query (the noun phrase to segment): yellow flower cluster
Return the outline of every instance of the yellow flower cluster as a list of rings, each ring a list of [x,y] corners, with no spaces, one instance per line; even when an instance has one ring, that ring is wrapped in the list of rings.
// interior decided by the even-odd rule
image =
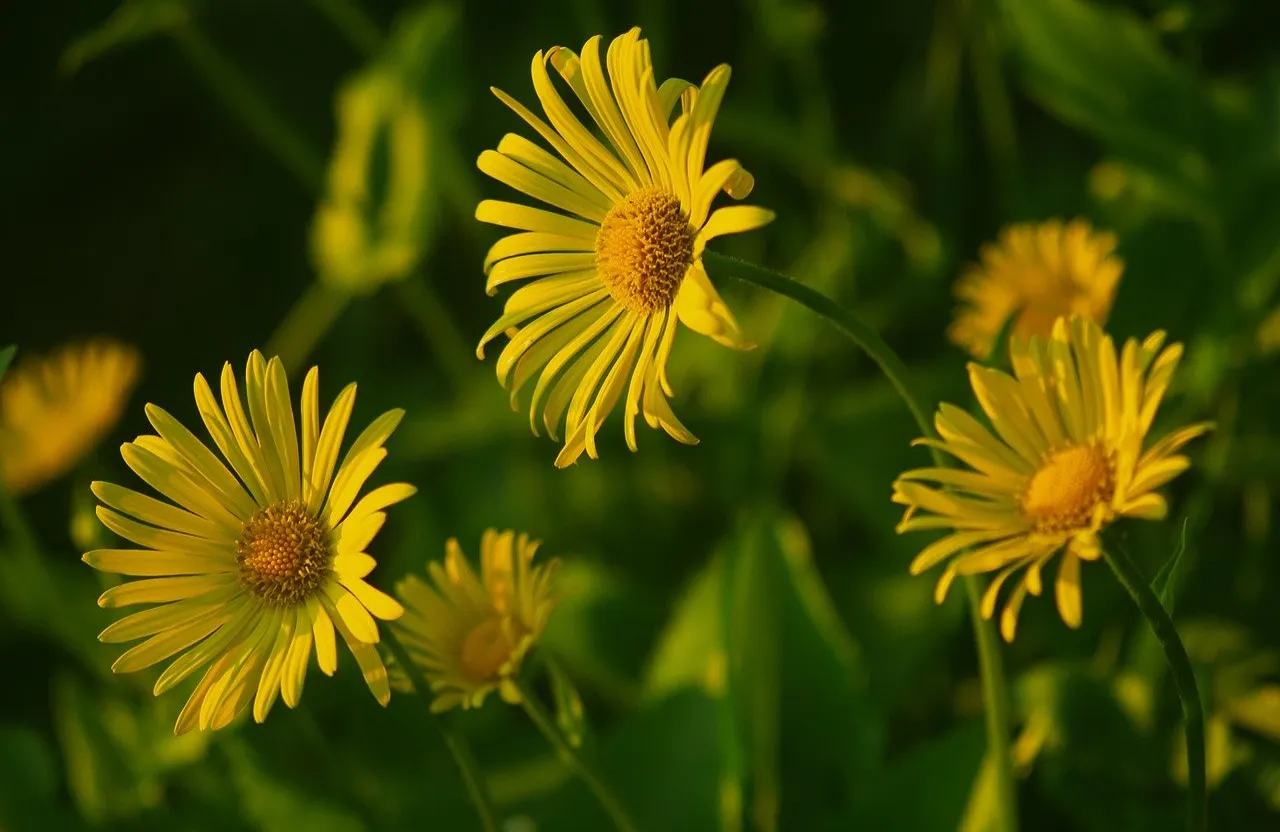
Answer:
[[[254,351],[240,378],[225,364],[215,387],[197,374],[194,395],[207,441],[154,404],[144,409],[153,431],[121,446],[122,459],[158,497],[101,481],[92,484],[102,524],[138,548],[92,550],[82,557],[93,568],[134,578],[103,591],[100,607],[151,606],[116,620],[99,635],[105,643],[138,642],[114,662],[118,673],[168,662],[153,688],[158,695],[196,676],[175,730],[217,730],[248,711],[261,723],[278,698],[296,706],[313,656],[324,674],[336,672],[340,636],[378,702],[387,703],[393,682],[377,648],[385,621],[431,689],[434,710],[479,707],[490,693],[519,702],[517,675],[555,608],[555,558],[534,566],[538,543],[512,531],[483,533],[478,572],[450,539],[443,562],[398,582],[396,600],[367,581],[377,564],[369,550],[391,507],[416,493],[406,482],[366,489],[403,414],[393,409],[374,420],[342,451],[357,392],[350,383],[322,414],[317,368],[305,375],[296,412],[283,363]],[[530,69],[541,116],[501,91],[493,91],[547,147],[512,132],[478,158],[479,170],[544,207],[494,200],[480,202],[475,217],[510,230],[484,258],[487,292],[523,280],[478,346],[507,338],[495,368],[512,401],[532,381],[530,420],[563,441],[556,466],[598,455],[597,434],[621,402],[626,444],[636,450],[635,417],[684,443],[697,441],[671,410],[667,365],[680,324],[733,349],[751,346],[708,276],[702,257],[709,240],[766,226],[773,212],[752,206],[712,207],[720,193],[742,200],[755,181],[736,159],[707,163],[708,142],[731,72],[719,65],[699,84],[656,77],[648,43],[635,28],[606,45],[594,36],[578,52],[559,46],[535,55]],[[1158,490],[1190,465],[1180,449],[1210,426],[1196,423],[1147,440],[1183,351],[1159,332],[1118,345],[1103,329],[1122,268],[1115,238],[1080,221],[1011,226],[956,285],[960,308],[949,337],[981,360],[1006,336],[1010,372],[971,363],[968,376],[986,423],[962,408],[943,403],[925,444],[963,464],[907,470],[893,485],[892,499],[906,508],[898,531],[945,530],[909,566],[914,575],[945,564],[936,592],[940,603],[956,575],[993,574],[980,610],[991,618],[1006,583],[1015,578],[1000,619],[1001,633],[1011,641],[1025,596],[1043,593],[1043,568],[1061,552],[1053,590],[1061,619],[1074,628],[1083,618],[1079,565],[1100,558],[1102,530],[1123,517],[1162,519],[1168,506]],[[425,122],[406,90],[374,74],[351,85],[339,99],[343,125],[331,173],[331,189],[316,221],[316,252],[326,280],[354,289],[403,275],[420,253],[407,229],[419,221]],[[114,424],[136,377],[139,359],[130,348],[101,342],[69,349],[12,373],[0,389],[0,474],[8,491],[26,492],[66,470]],[[378,206],[363,188],[376,136],[402,174]]]

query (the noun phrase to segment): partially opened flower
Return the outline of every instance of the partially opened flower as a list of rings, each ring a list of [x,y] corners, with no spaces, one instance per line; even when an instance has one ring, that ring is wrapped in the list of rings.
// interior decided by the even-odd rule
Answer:
[[[8,372],[0,386],[0,479],[11,493],[24,494],[35,490],[75,466],[117,422],[138,377],[141,362],[137,351],[127,345],[104,339],[64,346],[48,355],[21,361]]]
[[[564,444],[556,466],[571,465],[585,451],[595,459],[597,430],[623,396],[627,446],[636,450],[635,415],[684,443],[697,442],[671,411],[666,366],[679,322],[727,346],[746,349],[738,324],[711,283],[700,259],[706,243],[714,237],[756,229],[773,220],[772,211],[746,206],[710,209],[721,190],[737,200],[750,194],[754,181],[736,160],[724,160],[704,169],[709,134],[731,74],[727,64],[714,68],[700,87],[675,78],[657,83],[648,45],[636,28],[612,41],[603,60],[599,35],[586,42],[581,56],[562,46],[534,55],[532,81],[549,124],[499,89],[493,92],[528,124],[557,155],[516,134],[506,134],[495,151],[484,151],[477,163],[483,172],[554,210],[486,199],[476,210],[477,219],[519,231],[496,242],[486,257],[487,292],[513,281],[537,278],[511,294],[499,319],[484,335],[477,351],[504,332],[510,339],[496,363],[499,382],[510,388],[513,407],[520,389],[536,376],[529,416],[534,432],[539,416],[553,439],[564,421]],[[558,93],[547,68],[554,68],[596,127],[588,130]],[[678,102],[682,113],[671,119]]]
[[[98,638],[113,643],[147,639],[122,654],[112,667],[118,673],[137,671],[178,655],[161,674],[153,690],[158,696],[199,670],[205,670],[177,721],[175,732],[219,729],[252,705],[254,720],[262,722],[279,695],[292,708],[299,700],[313,649],[322,672],[333,674],[337,664],[335,629],[354,655],[374,696],[384,705],[389,697],[388,675],[374,645],[380,640],[376,619],[391,620],[403,613],[398,603],[363,580],[377,564],[365,551],[385,521],[384,509],[415,492],[408,484],[383,485],[355,501],[368,479],[387,454],[383,445],[404,414],[394,409],[375,420],[355,440],[339,464],[338,456],[355,400],[355,384],[345,387],[321,423],[318,372],[314,367],[303,381],[300,439],[283,365],[254,351],[248,359],[245,377],[247,412],[229,363],[222,368],[220,404],[202,374],[195,377],[195,397],[200,415],[222,458],[159,406],[148,405],[145,413],[158,435],[145,435],[121,447],[125,463],[169,503],[110,483],[94,482],[98,517],[111,531],[144,548],[94,550],[82,558],[97,570],[147,578],[120,584],[103,592],[98,604],[106,609],[146,603],[160,605],[122,618],[105,629]]]
[[[558,599],[552,594],[552,581],[559,562],[554,559],[532,567],[538,544],[526,535],[488,530],[482,535],[480,575],[471,568],[455,538],[447,542],[444,566],[434,562],[427,564],[431,584],[411,575],[398,582],[397,593],[405,608],[405,615],[393,626],[412,661],[421,667],[435,696],[432,707],[437,713],[460,705],[465,708],[479,707],[490,692],[497,690],[508,703],[521,701],[514,681],[526,653],[537,642]]]
[[[1081,624],[1080,562],[1101,556],[1100,530],[1122,517],[1161,519],[1167,514],[1167,501],[1155,491],[1187,468],[1190,461],[1176,452],[1211,426],[1203,423],[1180,427],[1153,444],[1146,437],[1183,351],[1179,343],[1162,348],[1166,334],[1157,331],[1140,343],[1130,338],[1118,355],[1111,338],[1089,319],[1058,319],[1049,341],[1011,339],[1012,375],[970,363],[969,371],[972,388],[995,433],[961,408],[942,403],[934,421],[940,438],[916,440],[957,458],[972,469],[928,468],[906,472],[894,483],[893,500],[907,507],[898,531],[946,529],[951,533],[926,547],[909,566],[914,575],[949,560],[935,593],[940,604],[956,575],[997,572],[982,600],[982,614],[991,617],[1003,583],[1015,572],[1023,573],[1002,614],[1001,631],[1007,641],[1014,638],[1018,613],[1027,593],[1041,594],[1043,566],[1057,553],[1065,549],[1057,574],[1055,596],[1062,619],[1072,628]]]
[[[982,361],[989,357],[1000,334],[1013,318],[1008,335],[1025,340],[1033,336],[1048,337],[1057,317],[1079,315],[1105,325],[1124,264],[1114,253],[1118,242],[1112,233],[1094,231],[1087,221],[1076,219],[1064,225],[1059,219],[1036,224],[1014,224],[1002,230],[998,244],[985,244],[981,250],[981,264],[970,267],[955,284],[955,295],[961,302],[948,333],[950,339]]]

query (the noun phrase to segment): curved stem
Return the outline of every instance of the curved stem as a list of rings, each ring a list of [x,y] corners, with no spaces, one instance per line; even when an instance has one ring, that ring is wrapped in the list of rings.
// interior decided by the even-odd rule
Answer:
[[[209,40],[195,22],[190,20],[170,31],[172,38],[202,79],[222,102],[238,116],[246,127],[297,179],[310,192],[319,192],[323,186],[325,165],[324,160],[309,144],[304,135],[279,115],[250,79]]]
[[[266,348],[268,356],[279,356],[287,372],[291,374],[300,368],[328,331],[349,302],[350,295],[317,280],[307,286],[270,337]]]
[[[1103,556],[1120,582],[1131,596],[1164,650],[1182,707],[1185,726],[1188,773],[1188,830],[1199,832],[1207,827],[1204,722],[1203,709],[1193,668],[1172,620],[1156,595],[1131,559],[1122,550],[1106,546]]]
[[[620,832],[636,832],[636,826],[630,819],[619,800],[601,777],[583,760],[581,756],[566,740],[525,680],[516,679],[523,708],[535,725],[555,749],[560,757],[589,788],[609,815]]]
[[[707,250],[703,255],[704,265],[714,274],[754,284],[794,300],[830,322],[848,337],[875,362],[897,391],[925,436],[935,436],[921,400],[910,384],[908,370],[896,353],[881,337],[851,312],[817,291],[775,271]],[[994,758],[997,775],[997,823],[1001,832],[1016,832],[1018,827],[1016,798],[1009,741],[1009,705],[994,626],[979,614],[979,590],[975,576],[964,576],[979,661],[985,706],[988,752]],[[947,464],[936,450],[930,448],[935,464],[941,467]]]
[[[381,638],[399,664],[415,691],[425,704],[460,770],[467,791],[475,808],[484,832],[497,832],[498,827],[495,812],[479,765],[465,737],[452,721],[431,711],[432,703],[429,686],[397,637],[389,627],[382,631]]]

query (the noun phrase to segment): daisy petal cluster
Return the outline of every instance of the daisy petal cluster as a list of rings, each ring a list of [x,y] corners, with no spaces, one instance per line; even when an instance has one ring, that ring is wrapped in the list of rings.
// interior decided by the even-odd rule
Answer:
[[[491,247],[484,264],[489,294],[511,282],[529,280],[508,298],[502,315],[482,338],[477,352],[504,333],[509,339],[496,364],[499,382],[510,389],[514,408],[519,391],[535,379],[529,419],[535,434],[539,417],[552,439],[565,435],[556,466],[569,466],[584,453],[595,459],[597,430],[620,401],[624,401],[624,431],[628,448],[636,450],[635,416],[686,444],[697,440],[672,412],[666,368],[679,323],[728,347],[747,348],[738,324],[709,279],[700,259],[708,240],[761,227],[773,220],[773,212],[748,205],[711,209],[720,191],[740,200],[751,192],[754,180],[735,159],[705,166],[709,136],[731,73],[727,65],[715,67],[699,86],[674,78],[658,83],[647,43],[634,28],[603,49],[599,35],[586,42],[580,54],[560,46],[533,56],[532,81],[546,120],[500,90],[493,90],[554,152],[518,134],[509,134],[477,160],[482,172],[548,207],[484,200],[475,211],[479,220],[516,230]],[[586,127],[556,88],[551,69],[568,88],[593,127]]]
[[[1057,317],[1077,315],[1105,325],[1124,264],[1114,253],[1118,243],[1114,234],[1094,230],[1086,220],[1077,219],[1065,224],[1059,220],[1015,224],[1003,229],[997,243],[982,246],[980,264],[970,267],[956,283],[955,294],[960,303],[947,336],[979,360],[988,359],[1002,331],[1008,327],[1010,336],[1025,340],[1033,336],[1048,338]]]
[[[383,485],[356,499],[387,452],[383,446],[404,413],[394,409],[370,423],[338,461],[355,400],[355,384],[345,387],[321,422],[318,369],[305,376],[297,424],[282,363],[254,351],[247,360],[243,399],[230,363],[223,366],[219,399],[201,374],[195,377],[195,397],[201,419],[219,454],[163,409],[148,404],[145,414],[156,432],[121,446],[124,462],[164,500],[110,483],[94,482],[98,516],[107,529],[142,548],[90,550],[82,559],[98,570],[142,578],[109,588],[98,601],[103,608],[156,605],[117,620],[98,636],[104,643],[142,641],[122,654],[112,667],[116,673],[134,672],[172,658],[154,686],[156,696],[203,671],[176,723],[175,732],[221,729],[251,706],[255,721],[262,722],[279,696],[291,708],[298,703],[313,652],[323,673],[332,674],[337,668],[336,634],[348,645],[376,699],[385,705],[390,693],[386,670],[374,645],[379,641],[378,621],[400,617],[400,604],[365,581],[377,562],[365,551],[385,521],[385,508],[415,493],[410,484]]]
[[[520,702],[514,681],[525,655],[538,640],[557,601],[551,586],[559,562],[553,559],[538,566],[531,565],[539,545],[525,534],[487,530],[481,540],[481,568],[477,576],[455,539],[448,540],[444,564],[428,563],[429,583],[411,575],[400,581],[396,589],[406,613],[394,626],[412,661],[421,667],[435,696],[431,709],[440,712],[456,707],[479,707],[495,689],[507,702]]]
[[[21,361],[7,373],[0,388],[0,481],[12,494],[30,493],[75,466],[117,422],[142,366],[139,354],[131,347],[105,338],[93,341],[67,345],[45,356]]]
[[[926,468],[906,472],[894,483],[892,500],[907,507],[898,532],[945,529],[950,533],[925,548],[909,566],[915,575],[947,562],[937,586],[937,601],[943,600],[955,576],[995,572],[980,606],[984,617],[992,617],[1002,587],[1015,572],[1022,574],[1004,608],[999,626],[1006,641],[1014,639],[1019,611],[1028,593],[1039,596],[1043,589],[1042,570],[1055,554],[1063,552],[1056,576],[1055,597],[1063,621],[1073,628],[1081,623],[1080,563],[1101,557],[1100,531],[1122,517],[1161,519],[1168,513],[1166,499],[1156,491],[1187,468],[1190,462],[1177,451],[1211,427],[1203,423],[1180,427],[1152,444],[1146,439],[1182,354],[1181,344],[1164,345],[1165,333],[1156,331],[1141,342],[1130,338],[1121,349],[1091,320],[1078,317],[1056,321],[1050,339],[1010,340],[1013,375],[970,363],[970,383],[991,428],[960,408],[943,403],[934,421],[940,439],[917,440],[962,461],[968,469]]]

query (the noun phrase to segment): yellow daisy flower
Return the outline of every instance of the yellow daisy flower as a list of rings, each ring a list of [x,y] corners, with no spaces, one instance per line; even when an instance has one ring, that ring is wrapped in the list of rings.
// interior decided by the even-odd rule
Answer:
[[[136,349],[105,339],[63,346],[49,355],[21,362],[7,374],[0,388],[0,479],[12,494],[30,493],[70,469],[116,424],[138,377],[141,361]]]
[[[507,702],[518,703],[521,699],[513,682],[526,653],[539,639],[558,598],[551,594],[551,584],[560,561],[554,559],[536,567],[530,566],[539,544],[526,535],[488,530],[482,535],[480,576],[473,572],[455,538],[447,541],[444,565],[433,562],[427,565],[433,586],[411,574],[397,584],[397,594],[405,606],[405,615],[393,626],[412,661],[423,669],[435,697],[431,710],[441,712],[457,706],[480,707],[487,695],[496,689]]]
[[[507,133],[496,150],[483,152],[477,164],[485,174],[557,210],[489,200],[479,203],[476,219],[517,230],[491,247],[484,264],[489,295],[510,281],[538,278],[510,295],[500,319],[484,334],[476,354],[501,333],[511,338],[496,363],[499,382],[510,389],[514,408],[519,390],[537,374],[529,416],[535,433],[538,413],[553,440],[563,418],[565,443],[555,465],[571,465],[584,451],[596,458],[596,433],[625,391],[625,438],[634,452],[636,414],[685,444],[698,441],[671,412],[666,367],[678,322],[725,345],[747,349],[737,323],[711,283],[700,259],[706,243],[714,237],[756,229],[773,220],[773,212],[745,205],[711,210],[712,200],[721,190],[737,200],[750,194],[754,179],[733,159],[703,168],[711,129],[731,73],[727,65],[716,66],[699,87],[674,78],[657,84],[647,41],[634,29],[612,41],[602,62],[599,35],[585,43],[581,56],[562,46],[534,55],[532,82],[549,124],[499,89],[492,91],[538,133],[560,158],[519,135]],[[599,131],[586,129],[561,97],[547,70],[553,66]],[[682,114],[671,118],[678,101]]]
[[[981,264],[970,267],[957,282],[954,291],[961,304],[947,333],[950,340],[981,360],[988,358],[1008,320],[1015,317],[1009,334],[1025,340],[1033,336],[1048,338],[1057,317],[1079,315],[1105,325],[1123,268],[1123,261],[1114,255],[1118,240],[1112,233],[1094,231],[1086,220],[1076,219],[1065,225],[1057,219],[1038,224],[1015,224],[1002,230],[998,245],[985,244],[981,250]]]
[[[892,500],[908,507],[897,531],[949,529],[953,532],[926,547],[909,566],[914,575],[951,559],[935,590],[938,603],[943,600],[955,576],[999,571],[982,598],[981,613],[990,619],[1003,583],[1016,571],[1026,570],[1004,609],[1000,624],[1005,640],[1014,638],[1018,613],[1027,593],[1041,594],[1041,569],[1058,550],[1066,549],[1057,574],[1056,602],[1064,623],[1073,628],[1081,624],[1080,561],[1101,557],[1100,530],[1121,517],[1164,518],[1168,503],[1155,491],[1187,468],[1190,461],[1175,452],[1211,427],[1205,423],[1183,427],[1146,446],[1147,434],[1183,351],[1179,343],[1161,349],[1166,333],[1155,332],[1140,343],[1130,338],[1118,355],[1113,341],[1094,322],[1078,317],[1056,321],[1049,341],[1010,339],[1013,375],[970,363],[971,386],[995,433],[959,407],[942,403],[934,421],[940,439],[917,439],[966,463],[972,470],[928,468],[906,472],[895,482]]]
[[[262,723],[279,694],[291,708],[299,701],[313,646],[321,671],[332,675],[337,665],[335,630],[343,636],[380,704],[390,699],[386,670],[374,645],[380,640],[376,619],[395,620],[403,611],[399,603],[363,580],[377,564],[365,551],[385,521],[383,509],[414,494],[414,487],[402,483],[380,486],[356,501],[358,494],[387,453],[383,445],[404,415],[399,409],[385,413],[360,433],[339,464],[338,454],[354,404],[356,384],[345,386],[321,424],[317,368],[311,368],[302,387],[300,444],[283,364],[253,351],[245,372],[246,412],[230,363],[222,367],[220,404],[202,374],[195,377],[195,398],[204,425],[230,468],[164,409],[149,404],[145,412],[156,433],[122,445],[123,460],[140,478],[172,503],[105,482],[93,482],[98,517],[108,529],[143,548],[94,550],[82,556],[95,569],[148,579],[123,583],[102,593],[98,605],[107,609],[145,603],[161,605],[117,620],[99,635],[101,641],[115,643],[147,638],[121,655],[112,668],[118,674],[139,670],[181,653],[160,675],[153,692],[158,696],[208,665],[178,718],[174,733],[223,728],[252,703],[254,720]]]

